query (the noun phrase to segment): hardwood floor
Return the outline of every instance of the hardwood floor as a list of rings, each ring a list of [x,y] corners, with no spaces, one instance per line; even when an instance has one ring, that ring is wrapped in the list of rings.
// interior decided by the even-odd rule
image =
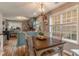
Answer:
[[[29,52],[28,50],[26,51],[24,49],[28,49],[28,47],[25,47],[26,48],[22,47],[22,51],[21,48],[16,49],[16,43],[17,43],[17,39],[15,37],[10,38],[10,40],[7,41],[6,45],[4,45],[4,53],[3,56],[13,56],[13,55],[15,56],[18,55],[18,56],[24,55],[24,56],[28,56]],[[42,56],[53,56],[54,54],[53,54],[53,50],[52,51],[51,50],[47,51],[47,52],[43,53],[43,55]],[[63,56],[69,56],[67,54],[63,53]],[[16,50],[15,55],[14,55],[14,52]],[[27,53],[26,55],[25,53]],[[24,54],[25,54],[25,55]]]
[[[3,49],[4,53],[3,55],[6,56],[4,55],[9,56],[7,55],[11,56],[13,54],[12,50],[13,52],[13,46],[15,46],[16,42],[16,38],[12,37],[14,38],[10,38],[10,40],[7,40],[5,44]]]
[[[28,55],[27,51],[28,53],[27,49],[29,49],[25,46],[20,47],[16,47],[17,41],[18,40],[14,37],[11,37],[13,38],[9,38],[11,39],[7,41],[6,45],[4,45],[4,50],[3,48],[4,52],[3,56],[23,56]]]

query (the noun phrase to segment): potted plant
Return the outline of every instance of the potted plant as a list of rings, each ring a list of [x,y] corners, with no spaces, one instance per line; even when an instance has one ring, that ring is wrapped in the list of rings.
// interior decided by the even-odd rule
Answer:
[[[37,38],[37,39],[41,40],[45,40],[47,38],[45,37],[43,32],[39,32],[38,34],[39,34]]]
[[[39,32],[39,35],[44,36],[44,33],[43,32]]]

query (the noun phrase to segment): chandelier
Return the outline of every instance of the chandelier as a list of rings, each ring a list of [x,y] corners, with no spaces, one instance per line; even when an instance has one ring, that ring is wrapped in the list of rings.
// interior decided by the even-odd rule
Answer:
[[[45,4],[44,3],[40,3],[40,16],[42,16],[43,22],[46,23],[47,23],[47,16],[45,12]]]
[[[40,3],[40,7],[39,12],[40,10],[40,15],[44,15],[45,13],[45,7],[44,3]]]

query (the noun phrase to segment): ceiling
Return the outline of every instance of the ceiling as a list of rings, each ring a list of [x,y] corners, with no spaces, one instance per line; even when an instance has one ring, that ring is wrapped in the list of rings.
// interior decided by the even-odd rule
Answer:
[[[5,17],[12,18],[18,16],[20,16],[27,17],[27,18],[39,15],[40,13],[39,14],[40,3],[36,2],[0,2],[0,13]],[[47,12],[65,3],[62,2],[58,2],[60,3],[56,2],[50,2],[46,3],[48,2],[43,2],[43,3],[45,7],[45,12]]]

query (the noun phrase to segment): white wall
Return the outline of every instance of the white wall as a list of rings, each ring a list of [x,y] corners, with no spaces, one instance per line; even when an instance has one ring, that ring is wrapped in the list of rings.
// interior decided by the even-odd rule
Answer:
[[[0,33],[2,33],[3,29],[2,21],[3,21],[2,15],[0,13]]]
[[[3,35],[0,35],[0,57],[2,55],[3,51]],[[3,25],[2,24],[3,18],[1,14],[0,15],[0,34],[2,34],[3,29]]]
[[[20,27],[22,30],[22,23],[21,22],[13,21],[8,21],[8,28],[9,30],[12,26],[13,28]]]

